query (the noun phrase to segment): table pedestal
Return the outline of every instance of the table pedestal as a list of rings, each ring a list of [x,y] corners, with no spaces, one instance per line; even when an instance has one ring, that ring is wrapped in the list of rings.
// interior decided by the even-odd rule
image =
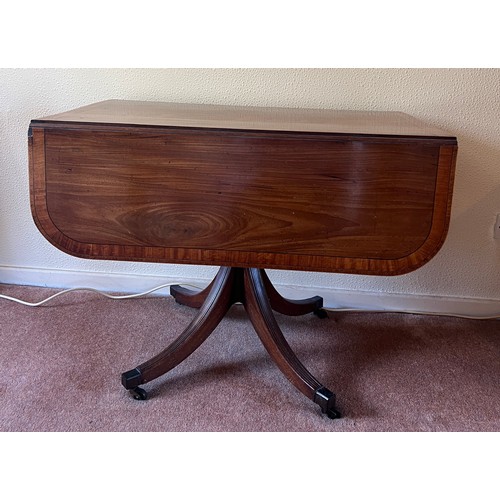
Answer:
[[[140,385],[148,382],[168,372],[185,359],[207,339],[234,303],[242,303],[260,339],[276,364],[286,377],[307,397],[320,406],[322,412],[332,419],[340,416],[335,407],[335,395],[318,381],[301,363],[287,342],[276,321],[273,310],[291,316],[313,313],[320,317],[326,317],[323,307],[323,299],[318,296],[303,300],[290,300],[281,296],[271,283],[264,270],[255,268],[221,267],[216,276],[207,288],[200,292],[194,292],[179,286],[171,286],[171,294],[178,303],[200,309],[196,316],[179,337],[160,353],[137,367],[122,374],[122,383],[135,399],[147,399],[147,393]]]

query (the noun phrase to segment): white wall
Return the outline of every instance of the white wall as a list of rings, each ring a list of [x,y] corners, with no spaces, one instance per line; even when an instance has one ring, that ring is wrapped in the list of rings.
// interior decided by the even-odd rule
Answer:
[[[30,120],[109,98],[245,105],[403,111],[458,136],[459,150],[450,230],[443,248],[431,262],[413,273],[397,277],[376,277],[276,271],[270,273],[276,283],[294,287],[321,289],[330,304],[352,305],[361,304],[367,299],[380,307],[404,306],[410,309],[440,310],[458,308],[470,313],[500,311],[500,240],[493,240],[493,227],[496,215],[500,210],[500,69],[0,69],[0,282],[54,286],[94,285],[106,289],[144,289],[149,285],[171,280],[186,281],[206,280],[214,274],[214,268],[182,265],[161,265],[83,260],[68,256],[51,246],[40,234],[32,221],[29,204],[27,145],[27,131]],[[338,291],[337,300],[332,291]]]

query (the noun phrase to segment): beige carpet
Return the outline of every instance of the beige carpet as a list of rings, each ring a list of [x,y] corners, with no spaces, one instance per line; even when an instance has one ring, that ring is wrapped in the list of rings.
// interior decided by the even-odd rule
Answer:
[[[327,387],[336,393],[338,406],[344,418],[331,420],[321,414],[319,408],[295,389],[274,365],[253,330],[242,306],[234,306],[209,339],[189,358],[168,374],[144,386],[150,395],[148,401],[135,401],[120,384],[120,373],[133,368],[161,350],[189,323],[197,311],[177,304],[171,298],[153,297],[116,302],[88,292],[75,292],[58,298],[39,308],[31,308],[0,299],[0,431],[320,431],[500,431],[500,322],[389,313],[337,313],[324,320],[311,315],[291,318],[277,314],[277,318],[289,342],[305,366]],[[31,301],[41,300],[55,291],[49,289],[0,285],[0,293]]]

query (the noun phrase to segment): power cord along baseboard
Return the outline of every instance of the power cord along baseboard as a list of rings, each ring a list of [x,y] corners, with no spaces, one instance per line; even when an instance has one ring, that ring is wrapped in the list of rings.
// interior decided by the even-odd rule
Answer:
[[[50,301],[67,293],[79,291],[85,291],[92,292],[113,300],[124,300],[142,298],[164,288],[172,286],[184,286],[202,290],[199,286],[187,283],[167,283],[155,287],[146,291],[138,293],[126,295],[115,295],[106,293],[94,288],[86,287],[78,287],[62,290],[38,302],[28,302],[11,296],[0,294],[0,299],[11,301],[29,307],[39,307],[44,305]],[[398,313],[424,315],[441,316],[460,318],[464,319],[487,320],[500,319],[500,314],[485,316],[464,315],[452,313],[439,313],[422,311],[398,310],[393,309],[387,310],[382,309],[376,310],[372,310],[356,308],[323,308],[331,313],[342,312],[386,313]]]
[[[3,299],[15,302],[22,305],[30,307],[39,307],[58,297],[71,292],[82,291],[86,291],[96,293],[107,298],[115,300],[124,300],[144,297],[164,288],[177,285],[185,286],[196,289],[200,289],[202,288],[192,284],[174,283],[167,283],[155,287],[147,291],[128,295],[115,295],[106,293],[94,288],[88,287],[76,287],[63,290],[52,295],[41,301],[33,303],[29,302],[10,296],[0,294],[0,299]]]

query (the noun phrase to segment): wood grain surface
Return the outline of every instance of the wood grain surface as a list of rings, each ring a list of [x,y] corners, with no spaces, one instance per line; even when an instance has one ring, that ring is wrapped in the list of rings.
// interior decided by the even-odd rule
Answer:
[[[390,275],[412,271],[427,262],[441,247],[448,228],[456,150],[455,138],[351,134],[317,133],[157,126],[143,127],[118,125],[108,116],[109,123],[70,123],[59,119],[33,121],[30,153],[32,210],[39,230],[58,248],[79,257],[127,260]]]
[[[411,136],[424,137],[450,137],[450,134],[403,112],[368,111],[240,106],[230,106],[188,103],[163,103],[143,101],[115,100],[107,100],[33,121],[34,124],[65,124],[74,123],[127,125],[132,126],[198,128],[248,130],[374,135],[387,135],[405,137]]]

